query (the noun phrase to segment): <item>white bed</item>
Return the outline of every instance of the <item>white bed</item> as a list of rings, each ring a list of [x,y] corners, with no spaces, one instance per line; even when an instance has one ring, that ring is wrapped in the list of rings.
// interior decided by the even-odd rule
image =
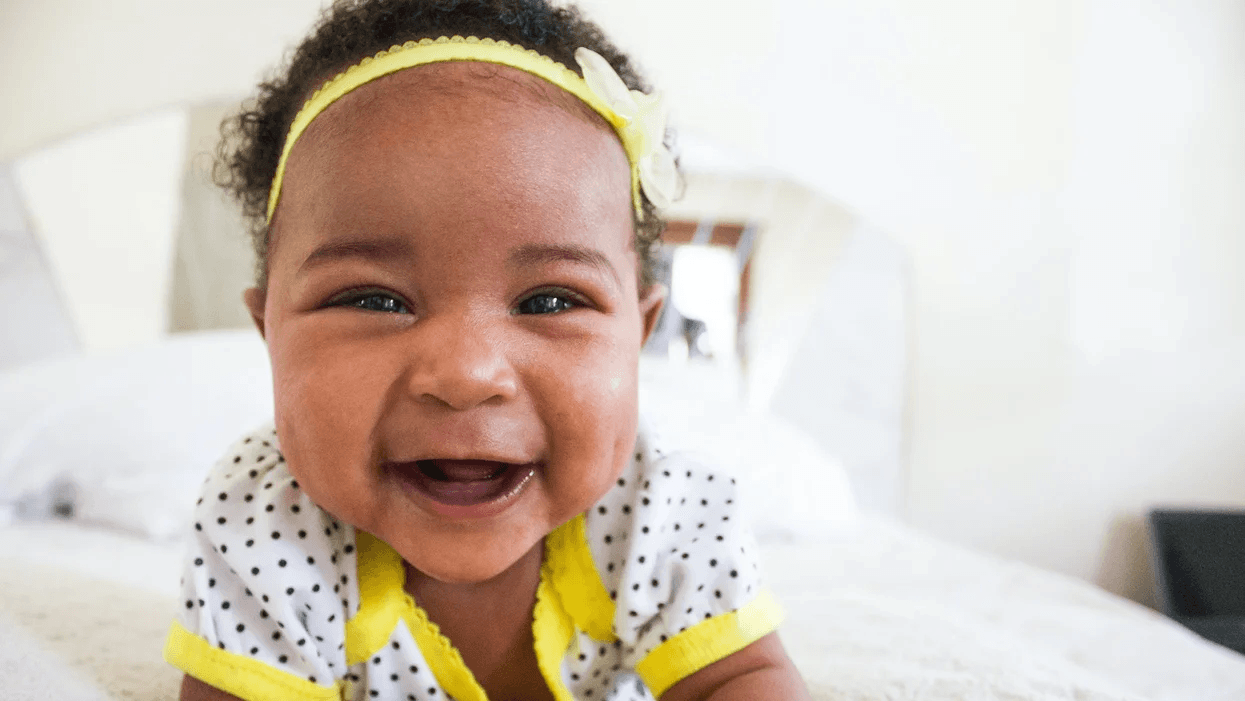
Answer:
[[[768,222],[753,261],[745,388],[752,404],[736,405],[737,385],[710,371],[697,373],[648,360],[642,367],[646,407],[669,424],[685,420],[692,447],[715,454],[742,474],[772,585],[789,616],[781,635],[817,700],[824,701],[1239,701],[1245,698],[1245,657],[1204,641],[1159,614],[1080,581],[962,549],[906,528],[893,517],[902,503],[906,351],[903,257],[848,215],[786,183],[768,184],[751,177],[703,177],[691,183],[680,216]],[[0,421],[0,697],[7,699],[171,699],[181,676],[159,657],[181,571],[179,538],[205,468],[238,433],[267,419],[272,408],[264,349],[253,331],[184,334],[115,353],[73,354],[75,328],[79,346],[116,344],[120,327],[102,322],[97,315],[133,299],[152,307],[148,294],[89,285],[73,272],[134,266],[138,256],[106,247],[52,246],[50,264],[22,232],[23,216],[0,213],[0,241],[21,265],[0,266],[0,291],[30,302],[1,308],[0,328],[41,332],[0,339]],[[149,276],[169,319],[130,319],[136,329],[198,329],[246,324],[237,295],[248,276],[242,240],[215,245],[211,222],[238,223],[200,181],[190,178],[153,191],[167,200],[156,209],[183,212],[180,233],[166,232],[165,250],[175,250],[172,270],[135,270],[134,280]],[[27,208],[41,201],[29,191],[43,178],[49,189],[47,227],[73,202],[74,184],[59,176],[99,168],[97,150],[65,148],[21,163]],[[108,136],[110,148],[142,155],[167,132],[170,148],[200,150],[220,114],[195,112]],[[84,186],[96,204],[149,210],[130,183],[98,176]],[[0,211],[21,199],[10,179],[0,178]],[[125,197],[108,198],[96,190],[108,184],[128,189]],[[72,502],[74,519],[49,516]],[[110,236],[126,227],[115,220],[102,230]],[[25,362],[50,353],[64,353],[60,360]]]
[[[1236,701],[1245,697],[1245,658],[1206,642],[1158,614],[1074,580],[956,548],[884,521],[866,519],[832,537],[766,546],[770,582],[790,615],[781,635],[817,700],[900,701]],[[160,650],[173,608],[179,567],[179,547],[66,521],[13,525],[0,531],[0,666],[7,699],[131,699],[138,701],[175,698],[181,674],[161,661]]]

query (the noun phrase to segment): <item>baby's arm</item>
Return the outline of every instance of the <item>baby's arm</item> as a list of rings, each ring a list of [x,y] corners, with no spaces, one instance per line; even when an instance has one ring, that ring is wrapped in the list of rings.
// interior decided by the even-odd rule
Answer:
[[[660,701],[720,701],[766,699],[777,701],[807,701],[811,698],[801,677],[786,653],[776,633],[771,633],[735,653],[705,667],[674,684],[660,697]]]
[[[240,698],[204,683],[189,675],[184,675],[179,697],[180,701],[244,701]]]

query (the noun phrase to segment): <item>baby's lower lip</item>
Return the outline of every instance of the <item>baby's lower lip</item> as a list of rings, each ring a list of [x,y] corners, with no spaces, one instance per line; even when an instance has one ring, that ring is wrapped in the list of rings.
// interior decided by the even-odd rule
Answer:
[[[476,461],[441,461],[437,460],[390,464],[390,469],[409,492],[414,493],[421,505],[440,516],[455,519],[485,517],[499,512],[521,492],[539,465],[533,464],[522,465]]]

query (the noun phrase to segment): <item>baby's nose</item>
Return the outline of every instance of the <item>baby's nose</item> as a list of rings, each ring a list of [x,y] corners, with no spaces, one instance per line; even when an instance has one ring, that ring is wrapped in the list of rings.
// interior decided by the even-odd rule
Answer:
[[[413,355],[409,377],[409,392],[420,401],[431,402],[461,411],[489,402],[513,398],[517,393],[518,379],[506,352],[507,345],[489,324],[428,320],[418,332],[420,336]]]

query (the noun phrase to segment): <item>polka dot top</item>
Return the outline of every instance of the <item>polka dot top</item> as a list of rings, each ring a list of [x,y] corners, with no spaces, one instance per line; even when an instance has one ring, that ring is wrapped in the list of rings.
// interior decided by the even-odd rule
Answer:
[[[382,541],[339,521],[309,500],[287,468],[271,425],[239,440],[210,472],[197,505],[180,606],[165,647],[165,659],[193,677],[244,699],[381,699],[486,701],[486,695],[451,643],[404,590],[405,571],[400,557]],[[545,679],[557,700],[637,701],[654,699],[677,681],[776,630],[782,613],[762,585],[755,546],[737,515],[734,479],[668,449],[642,421],[635,458],[600,502],[548,535],[533,620],[536,658]]]

